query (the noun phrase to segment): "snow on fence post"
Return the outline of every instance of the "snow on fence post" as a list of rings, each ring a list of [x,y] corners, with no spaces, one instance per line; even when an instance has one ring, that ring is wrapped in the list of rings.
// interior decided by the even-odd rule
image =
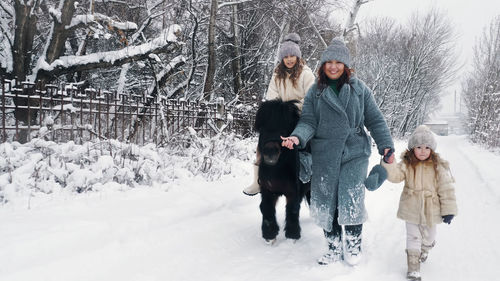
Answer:
[[[64,106],[64,98],[66,91],[66,89],[62,88],[60,94],[60,101],[61,105],[60,109],[61,123],[61,132],[63,140],[66,140],[67,133],[66,135],[65,129]],[[42,96],[40,92],[40,103],[42,100]],[[40,114],[41,116],[41,112],[40,110]]]
[[[217,99],[215,117],[217,128],[220,130],[224,124],[224,120],[227,121],[224,117],[225,115],[224,99],[225,98],[221,97]]]
[[[115,91],[113,95],[114,111],[114,118],[112,124],[114,131],[114,139],[118,139],[117,129],[118,125],[118,113],[119,115],[118,105],[117,103],[119,99],[119,93]]]
[[[151,123],[154,117],[154,125],[152,134],[154,141],[155,145],[158,145],[158,138],[157,136],[159,128],[158,125],[158,113],[159,103],[161,102],[161,98],[157,95],[156,97],[155,95],[154,110],[153,116],[151,119]]]
[[[93,129],[92,122],[93,119],[92,116],[93,111],[92,113],[93,97],[91,89],[90,91],[86,91],[89,93],[89,122]],[[90,139],[91,141],[93,136],[91,133],[90,135]]]
[[[122,113],[121,116],[121,141],[124,141],[125,132],[125,128],[124,124],[125,120],[125,101],[126,97],[125,94],[121,93],[120,92],[121,100]]]
[[[146,140],[146,133],[145,119],[147,116],[147,110],[145,104],[147,101],[146,102],[146,97],[144,92],[142,92],[141,103],[139,104],[138,105],[137,113],[142,112],[142,117],[143,118],[139,119],[142,124],[142,143],[144,144]],[[141,111],[139,111],[139,108],[141,108]]]
[[[19,123],[18,118],[14,118],[15,120],[15,132],[16,140],[19,139]],[[15,84],[16,84],[13,90],[15,94],[14,99],[17,100],[18,98],[19,87],[18,89],[19,85],[20,86],[18,81],[16,78]],[[18,107],[17,102],[14,102],[14,111],[17,112],[19,111]]]
[[[3,142],[5,142],[7,141],[6,124],[6,116],[7,118],[5,104],[6,103],[5,99],[6,85],[6,81],[2,79],[1,84],[2,82],[2,125],[3,131],[2,129],[3,135]],[[8,85],[10,86],[10,82]]]
[[[80,139],[83,140],[84,129],[83,126],[83,109],[84,105],[83,103],[85,96],[85,94],[86,90],[81,90],[78,96],[79,99],[80,97],[80,126],[79,124]]]
[[[110,92],[105,91],[104,94],[106,105],[105,116],[106,114],[106,123],[105,121],[106,127],[106,131],[105,136],[109,138],[110,138],[111,135],[110,132],[109,118],[111,106],[110,103]]]
[[[74,113],[73,109],[74,111],[73,105],[74,107],[73,98],[73,93],[74,89],[72,88],[71,88],[67,90],[67,92],[69,97],[69,101],[72,107],[70,111],[70,125],[71,123],[70,130],[70,139],[73,140],[74,140],[75,134],[74,135],[75,126]]]
[[[98,113],[97,113],[98,131],[98,136],[101,136],[101,100],[102,90],[100,87],[99,90],[97,92],[96,98],[98,101],[97,109]]]
[[[26,95],[27,103],[27,109],[28,119],[27,117],[28,122],[27,126],[28,128],[26,136],[26,142],[29,142],[31,139],[31,117],[30,98],[29,88],[24,88],[23,86],[23,95]]]

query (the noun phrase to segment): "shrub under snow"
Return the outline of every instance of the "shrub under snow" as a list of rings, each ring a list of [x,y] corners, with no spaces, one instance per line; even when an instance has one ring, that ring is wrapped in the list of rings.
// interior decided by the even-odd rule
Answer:
[[[190,136],[174,136],[166,147],[157,147],[153,144],[142,146],[124,143],[114,140],[98,140],[79,145],[72,142],[60,144],[40,139],[34,139],[30,142],[25,144],[13,143],[0,143],[0,204],[7,202],[13,197],[19,194],[33,196],[40,194],[49,194],[55,192],[66,191],[79,193],[88,191],[101,190],[108,187],[126,189],[141,186],[149,186],[168,182],[181,178],[187,178],[199,176],[211,181],[219,179],[222,175],[231,173],[232,166],[231,161],[235,159],[249,161],[253,156],[251,139],[242,140],[234,135],[221,135],[211,138],[198,138],[193,131]]]

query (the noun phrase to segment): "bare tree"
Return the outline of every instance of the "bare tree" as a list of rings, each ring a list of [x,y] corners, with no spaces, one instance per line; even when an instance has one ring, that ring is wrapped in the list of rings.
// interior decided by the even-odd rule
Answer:
[[[436,10],[430,10],[422,15],[415,13],[406,26],[398,26],[388,19],[372,22],[372,26],[366,30],[359,43],[360,50],[355,60],[360,75],[374,91],[375,97],[385,115],[394,135],[401,136],[408,132],[413,130],[416,126],[425,122],[430,114],[439,108],[440,93],[452,80],[456,61],[453,49],[454,34],[450,23],[444,14]]]
[[[466,75],[466,79],[462,86],[464,99],[468,111],[467,118],[467,123],[471,140],[492,147],[500,147],[500,16],[496,16],[477,42],[474,48],[473,66],[473,70]]]
[[[371,1],[373,0],[355,0],[347,18],[346,24],[344,26],[342,34],[343,37],[347,37],[351,32],[357,29],[358,29],[358,27],[356,23],[356,18],[359,11],[362,5]]]

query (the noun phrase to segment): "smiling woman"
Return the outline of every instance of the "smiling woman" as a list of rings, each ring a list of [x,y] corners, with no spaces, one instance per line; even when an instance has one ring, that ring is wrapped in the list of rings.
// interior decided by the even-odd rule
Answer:
[[[367,218],[364,201],[365,195],[365,181],[367,177],[368,159],[371,153],[371,141],[365,129],[365,125],[377,145],[379,154],[384,155],[395,148],[384,118],[374,99],[371,90],[348,69],[351,64],[349,51],[341,38],[334,38],[321,56],[318,80],[308,92],[305,98],[301,118],[290,136],[283,139],[282,145],[290,149],[296,144],[303,149],[310,140],[312,156],[311,198],[310,213],[316,224],[323,229],[328,245],[328,252],[318,259],[318,263],[322,265],[344,261],[351,265],[358,264],[362,256],[361,241],[363,224]],[[384,176],[378,173],[378,177],[382,178],[381,183]],[[379,187],[372,186],[371,191]]]
[[[324,70],[325,73],[328,78],[334,80],[340,78],[344,71],[344,64],[341,62],[334,60],[330,61],[328,61],[325,63]]]

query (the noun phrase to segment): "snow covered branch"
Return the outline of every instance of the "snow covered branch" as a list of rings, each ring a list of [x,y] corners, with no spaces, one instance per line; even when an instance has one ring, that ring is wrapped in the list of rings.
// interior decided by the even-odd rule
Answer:
[[[106,3],[116,4],[120,5],[125,6],[129,9],[140,9],[141,7],[136,5],[132,5],[126,2],[127,1],[110,0],[102,0],[99,2]]]
[[[66,27],[67,30],[73,30],[79,28],[84,27],[92,23],[97,23],[101,22],[109,26],[119,30],[128,31],[132,31],[138,29],[137,24],[128,21],[124,22],[119,22],[114,20],[108,16],[97,13],[92,14],[84,15],[78,15],[72,18],[71,24]]]
[[[60,23],[62,23],[61,16],[61,11],[56,9],[52,7],[50,8],[49,9],[49,14],[55,22]]]
[[[241,0],[241,1],[225,2],[219,4],[218,9],[222,9],[223,7],[235,5],[241,4],[243,3],[253,1],[251,0]]]
[[[322,36],[312,20],[309,13],[306,13],[309,21],[314,32],[322,44],[325,49],[328,46],[326,42],[324,40]]]
[[[40,67],[39,74],[45,76],[56,76],[71,72],[89,70],[99,68],[108,68],[113,66],[117,66],[134,61],[146,59],[151,54],[169,53],[178,48],[180,44],[177,40],[177,36],[181,30],[180,26],[174,24],[161,36],[147,43],[136,46],[132,46],[116,51],[103,52],[81,56],[64,56],[55,60],[50,64],[44,61],[40,61]]]
[[[156,76],[157,85],[152,85],[148,90],[148,95],[153,96],[155,96],[157,92],[159,86],[160,88],[165,84],[167,79],[181,66],[185,64],[186,60],[185,60],[184,56],[180,55],[171,60],[165,68],[158,74]]]
[[[13,17],[15,13],[15,12],[12,6],[7,5],[5,2],[6,1],[0,1],[0,7],[9,17]]]

